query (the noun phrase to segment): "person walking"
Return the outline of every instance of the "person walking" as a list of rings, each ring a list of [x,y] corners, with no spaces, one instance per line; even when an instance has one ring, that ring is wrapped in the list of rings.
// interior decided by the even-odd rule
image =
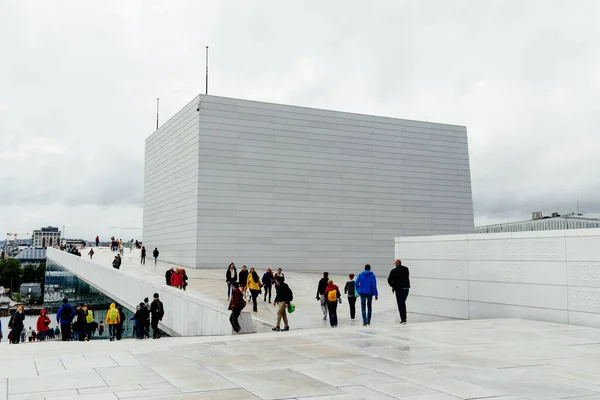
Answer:
[[[180,271],[181,275],[181,289],[183,289],[185,291],[188,284],[187,281],[188,281],[188,277],[185,269],[181,269]]]
[[[25,334],[26,340],[26,342],[32,342],[33,340],[33,331],[31,327],[29,327]]]
[[[99,236],[96,236],[95,240],[96,246],[97,248],[99,245]]]
[[[248,276],[246,285],[250,291],[253,304],[253,312],[258,312],[257,305],[257,298],[261,292],[261,282],[255,268],[251,268]]]
[[[116,304],[112,303],[106,315],[105,321],[108,326],[110,341],[114,341],[117,336],[118,327],[121,321],[119,310],[116,308]]]
[[[349,274],[349,279],[346,283],[344,288],[344,292],[347,296],[348,301],[350,310],[350,316],[351,320],[355,320],[355,311],[356,313],[355,307],[357,295],[356,291],[356,287],[354,279],[355,274]]]
[[[134,244],[134,239],[131,239],[129,243],[130,252],[131,254]]]
[[[327,302],[325,295],[325,290],[328,285],[329,280],[328,276],[328,272],[323,272],[323,278],[319,279],[318,286],[316,296],[316,300],[320,302],[321,310],[323,314],[323,320],[325,321],[327,318],[328,309]]]
[[[141,251],[141,259],[140,263],[144,265],[145,265],[146,251],[145,246],[142,246]]]
[[[265,273],[263,274],[262,281],[264,292],[264,301],[267,302],[267,293],[268,295],[268,303],[272,302],[271,301],[271,295],[274,278],[271,268],[267,268]]]
[[[180,269],[176,269],[172,276],[171,277],[171,286],[176,288],[179,289],[181,288],[181,281],[182,283],[181,277],[181,273]]]
[[[85,305],[81,304],[76,309],[76,317],[75,321],[73,325],[74,336],[74,340],[79,341],[84,341],[86,335],[87,325],[87,309]]]
[[[98,334],[101,338],[102,337],[105,329],[105,326],[103,321],[100,321],[99,323],[98,330]]]
[[[149,312],[144,302],[141,302],[136,312],[134,317],[136,324],[136,335],[138,340],[145,339],[145,328],[146,322],[149,317]]]
[[[408,296],[410,287],[409,270],[406,266],[402,265],[401,260],[397,259],[395,261],[395,268],[392,269],[388,277],[388,283],[395,295],[400,316],[400,324],[407,324],[407,319],[406,300]]]
[[[285,282],[285,278],[284,274],[282,270],[282,268],[278,268],[277,273],[276,272],[275,277],[279,277],[281,278],[283,282]]]
[[[75,315],[75,309],[68,303],[68,299],[64,297],[63,301],[63,305],[58,309],[56,317],[57,321],[60,325],[60,329],[62,333],[62,341],[69,341],[71,338],[71,323]]]
[[[119,315],[119,322],[116,326],[116,341],[120,341],[123,335],[123,324],[124,324],[126,320],[126,316],[123,310],[122,306],[117,307],[117,308]]]
[[[155,246],[154,252],[153,250],[153,255],[155,263],[155,267],[156,266],[158,257],[159,256],[159,252],[157,248]]]
[[[338,323],[337,312],[337,306],[339,301],[341,304],[341,297],[340,292],[338,286],[334,284],[332,280],[329,280],[327,286],[324,291],[324,296],[327,301],[327,307],[329,314],[330,324],[332,328],[337,327]]]
[[[172,267],[170,267],[170,269],[166,271],[165,275],[166,283],[169,287],[171,284],[171,276],[172,276],[174,272],[174,268]]]
[[[36,329],[38,333],[38,340],[40,341],[44,341],[45,337],[47,336],[47,332],[50,330],[49,326],[51,322],[50,318],[47,316],[47,312],[45,309],[41,309],[43,310],[40,310],[40,315],[37,320],[36,323]]]
[[[24,305],[19,305],[16,310],[10,318],[8,327],[12,330],[11,333],[10,343],[14,344],[18,344],[21,340],[21,335],[23,334],[25,317],[24,310]]]
[[[150,318],[150,307],[149,300],[146,296],[146,298],[144,298],[144,305],[146,308],[148,312],[147,314],[147,318],[144,324],[144,336],[145,338],[149,338],[150,328],[151,323]]]
[[[153,301],[150,306],[151,320],[151,324],[153,331],[153,339],[159,339],[161,335],[158,325],[164,316],[164,308],[163,304],[159,299],[159,293],[154,293],[153,297]]]
[[[356,287],[361,299],[361,309],[363,322],[363,326],[370,325],[372,313],[372,303],[373,295],[377,301],[378,299],[378,293],[375,273],[371,272],[371,267],[368,263],[364,268],[364,271],[360,273],[356,280]]]
[[[248,275],[248,271],[246,265],[243,265],[242,269],[239,273],[239,277],[240,289],[241,290],[243,295],[245,296],[246,294],[246,290]]]
[[[86,318],[85,331],[85,335],[87,338],[87,340],[91,340],[94,333],[97,328],[97,324],[94,320],[94,314],[91,305],[88,304],[86,307],[86,313],[87,311]]]
[[[232,290],[232,286],[234,282],[237,282],[238,274],[237,275],[237,270],[234,263],[230,263],[227,270],[226,275],[226,281],[228,289],[228,300],[230,300]]]
[[[241,313],[246,304],[244,300],[243,295],[239,288],[239,284],[236,280],[231,284],[233,288],[231,295],[231,298],[228,309],[232,311],[229,319],[233,330],[236,334],[240,332],[241,328],[238,320]]]
[[[271,330],[276,331],[289,331],[289,326],[287,316],[287,308],[293,299],[293,294],[290,288],[284,281],[282,277],[275,277],[275,284],[278,288],[277,295],[275,302],[279,304],[277,315],[277,321],[276,326]],[[280,325],[282,318],[284,323],[284,328],[280,330]]]
[[[94,252],[93,248],[90,248],[90,252],[89,250],[88,254],[90,258],[90,260],[93,258]]]

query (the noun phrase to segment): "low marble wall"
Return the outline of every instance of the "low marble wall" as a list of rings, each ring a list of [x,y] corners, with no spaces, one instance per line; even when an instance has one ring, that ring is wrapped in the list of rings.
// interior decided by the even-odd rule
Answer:
[[[596,327],[600,327],[600,229],[569,230],[417,237],[395,238],[395,253],[410,270],[412,287],[408,302],[409,310],[414,313],[460,319],[474,319],[511,317]]]
[[[231,326],[229,322],[230,312],[223,306],[201,297],[194,293],[182,291],[165,285],[164,278],[157,276],[137,276],[132,273],[101,266],[88,260],[84,257],[79,257],[54,249],[48,249],[47,259],[59,264],[67,270],[132,311],[145,297],[152,298],[153,293],[158,293],[160,298],[164,305],[165,313],[162,323],[159,327],[172,336],[190,336],[227,335],[231,334]],[[250,333],[254,331],[251,312],[242,312],[239,323],[242,327],[242,333]]]

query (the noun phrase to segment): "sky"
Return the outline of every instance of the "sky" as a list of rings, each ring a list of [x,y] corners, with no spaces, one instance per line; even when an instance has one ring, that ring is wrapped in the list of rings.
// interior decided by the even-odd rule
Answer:
[[[2,0],[0,8],[0,240],[9,231],[24,237],[43,225],[64,226],[66,236],[89,239],[99,236],[141,237],[142,216],[144,139],[154,131],[156,122],[156,97],[160,97],[161,121],[165,121],[200,92],[204,92],[205,45],[211,46],[209,94],[402,118],[467,125],[476,225],[526,219],[535,211],[568,213],[576,210],[577,198],[583,213],[600,214],[600,134],[600,45],[600,1],[455,0],[299,1],[106,0],[99,2]]]

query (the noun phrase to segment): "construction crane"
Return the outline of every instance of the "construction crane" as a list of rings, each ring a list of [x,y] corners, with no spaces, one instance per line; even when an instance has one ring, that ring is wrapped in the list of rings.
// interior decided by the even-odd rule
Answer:
[[[125,227],[111,226],[110,229],[116,229],[133,230],[141,230],[141,228],[137,227]]]

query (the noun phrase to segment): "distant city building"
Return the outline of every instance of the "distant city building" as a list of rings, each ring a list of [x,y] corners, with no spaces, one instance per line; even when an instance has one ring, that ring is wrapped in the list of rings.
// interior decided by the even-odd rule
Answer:
[[[482,226],[475,228],[476,233],[490,233],[513,232],[532,231],[553,230],[576,229],[600,228],[600,219],[596,218],[591,218],[576,214],[560,215],[557,213],[553,213],[552,216],[543,216],[541,212],[536,212],[532,214],[532,219],[527,221],[523,221],[490,225]]]
[[[28,248],[20,251],[15,257],[17,259],[21,262],[22,265],[37,265],[41,263],[46,261],[46,255],[47,249],[40,249]]]
[[[87,243],[85,240],[81,239],[64,239],[60,242],[63,247],[72,247],[79,248],[83,247]]]
[[[39,283],[22,283],[20,287],[21,296],[37,295],[41,295],[41,284]]]
[[[46,226],[48,227],[42,227],[41,229],[33,231],[33,247],[37,249],[44,249],[50,247],[59,247],[60,244],[61,233],[57,227]]]

